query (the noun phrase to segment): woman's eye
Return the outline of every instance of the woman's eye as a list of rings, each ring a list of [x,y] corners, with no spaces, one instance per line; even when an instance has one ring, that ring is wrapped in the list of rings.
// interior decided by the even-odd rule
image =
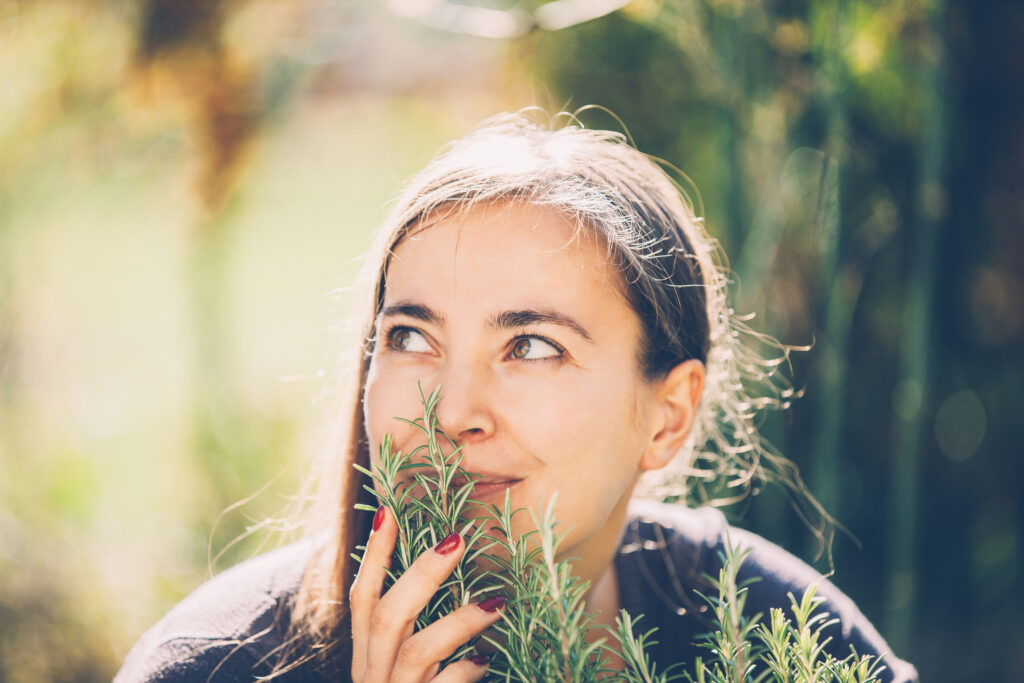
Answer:
[[[514,358],[520,360],[540,360],[559,357],[562,355],[562,350],[551,343],[536,337],[521,337],[513,342],[510,355]]]
[[[389,332],[387,336],[387,341],[388,345],[395,350],[405,352],[424,353],[433,351],[423,334],[411,328],[401,327],[396,327]]]

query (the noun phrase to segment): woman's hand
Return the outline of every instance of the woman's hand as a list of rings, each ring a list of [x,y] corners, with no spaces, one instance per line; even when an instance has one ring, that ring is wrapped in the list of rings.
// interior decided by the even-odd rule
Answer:
[[[464,540],[457,534],[451,534],[432,549],[422,554],[385,594],[381,593],[399,529],[392,515],[383,507],[377,511],[360,568],[349,593],[353,636],[352,680],[356,683],[423,681],[431,680],[445,682],[477,681],[487,672],[487,657],[475,657],[455,662],[439,671],[439,661],[451,655],[464,643],[498,621],[503,600],[499,595],[475,605],[466,605],[413,634],[416,618],[456,566],[465,551]]]

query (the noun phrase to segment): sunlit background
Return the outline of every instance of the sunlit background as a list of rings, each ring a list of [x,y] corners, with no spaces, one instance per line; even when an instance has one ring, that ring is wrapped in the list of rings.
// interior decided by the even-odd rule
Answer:
[[[731,259],[737,310],[757,314],[752,325],[788,343],[814,346],[793,356],[792,381],[806,393],[791,411],[765,416],[764,433],[799,465],[813,491],[860,543],[837,538],[834,577],[926,681],[1019,680],[1024,667],[1022,559],[1024,361],[1024,10],[1019,3],[934,0],[559,0],[388,0],[87,0],[0,2],[0,682],[107,681],[140,633],[207,576],[279,540],[271,530],[241,536],[285,512],[318,441],[357,260],[403,179],[485,116],[538,103],[553,111],[598,103],[620,116],[641,149],[681,167],[699,188],[707,224]],[[814,540],[778,494],[769,490],[730,515],[813,562]],[[594,110],[583,119],[594,127],[620,127],[610,115]]]

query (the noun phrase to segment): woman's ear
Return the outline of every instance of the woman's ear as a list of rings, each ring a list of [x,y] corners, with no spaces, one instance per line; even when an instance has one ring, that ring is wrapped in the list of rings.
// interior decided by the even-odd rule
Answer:
[[[689,360],[675,366],[663,379],[658,380],[654,388],[660,419],[654,426],[655,430],[641,458],[640,465],[641,470],[655,470],[666,466],[678,452],[691,430],[704,385],[705,375],[704,364],[697,360]]]

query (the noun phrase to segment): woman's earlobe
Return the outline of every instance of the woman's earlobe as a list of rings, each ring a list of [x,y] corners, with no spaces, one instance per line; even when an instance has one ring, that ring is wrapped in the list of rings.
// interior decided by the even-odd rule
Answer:
[[[664,467],[672,460],[682,447],[692,428],[704,386],[705,372],[704,364],[697,360],[688,360],[675,366],[663,379],[659,380],[656,390],[658,405],[662,418],[650,440],[641,459],[640,466],[642,470],[655,470]]]

